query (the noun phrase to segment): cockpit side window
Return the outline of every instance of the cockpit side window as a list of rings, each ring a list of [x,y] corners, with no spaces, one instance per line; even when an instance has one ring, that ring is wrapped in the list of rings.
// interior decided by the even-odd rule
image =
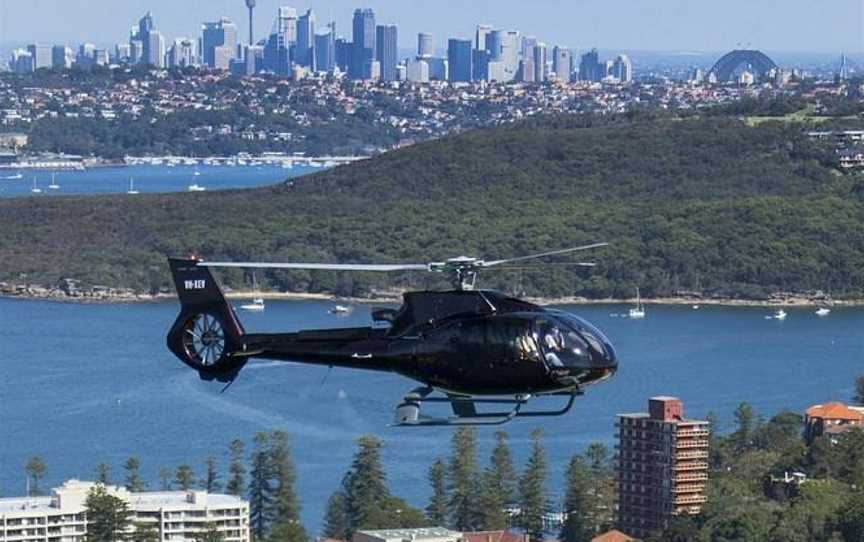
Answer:
[[[561,322],[549,318],[549,320],[538,320],[536,330],[536,336],[539,341],[545,359],[550,368],[562,368],[590,364],[591,358],[590,349],[584,340],[573,329]]]

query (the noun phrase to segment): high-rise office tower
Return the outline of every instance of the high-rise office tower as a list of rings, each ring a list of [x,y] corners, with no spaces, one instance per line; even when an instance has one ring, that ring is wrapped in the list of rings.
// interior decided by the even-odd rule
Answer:
[[[535,75],[534,62],[533,58],[524,58],[520,60],[518,73],[517,74],[517,80],[524,82],[533,83],[535,80]]]
[[[32,59],[32,69],[34,70],[42,68],[51,68],[53,63],[52,58],[52,46],[35,44],[27,45],[27,50],[30,54]]]
[[[142,44],[142,48],[141,63],[160,68],[164,67],[164,37],[155,28],[154,19],[149,11],[139,20],[138,29],[138,38]]]
[[[418,34],[418,50],[417,54],[419,58],[428,58],[434,56],[434,49],[433,38],[430,33],[422,32]]]
[[[71,67],[74,57],[72,49],[65,45],[56,45],[52,47],[52,66],[56,68],[67,69]]]
[[[299,17],[297,29],[297,40],[295,48],[295,62],[300,65],[307,67],[314,71],[315,67],[314,47],[315,25],[316,20],[313,12],[310,8],[305,14]]]
[[[284,76],[291,75],[291,51],[296,42],[297,36],[297,18],[296,9],[289,7],[280,7],[264,49],[264,69],[273,73]]]
[[[622,83],[628,83],[632,81],[633,77],[633,70],[631,61],[627,55],[622,54],[617,56],[613,63],[611,74]]]
[[[335,62],[340,71],[345,73],[349,72],[353,56],[353,43],[343,38],[335,38]]]
[[[314,51],[316,68],[318,71],[331,72],[336,65],[336,37],[335,23],[331,22],[328,26],[328,30],[326,34],[316,34],[315,39]]]
[[[450,39],[448,42],[448,62],[449,80],[453,82],[471,82],[473,73],[472,65],[473,57],[472,40],[468,39]]]
[[[534,55],[534,48],[537,43],[537,39],[534,37],[529,37],[525,36],[527,37],[522,37],[520,47],[520,52],[521,58],[525,59],[526,58],[533,59]]]
[[[362,79],[370,77],[371,63],[376,57],[375,51],[376,31],[375,17],[373,9],[355,9],[352,26],[353,34],[352,57],[348,72],[350,77],[354,79]]]
[[[630,536],[642,538],[667,526],[674,515],[698,514],[706,500],[706,490],[708,475],[708,445],[709,425],[707,421],[685,419],[682,401],[676,398],[662,396],[649,399],[649,413],[620,414],[616,426],[619,438],[617,491],[618,495],[618,528]]]
[[[229,18],[223,17],[218,21],[202,25],[202,60],[205,65],[214,69],[227,70],[231,59],[235,57],[237,42],[237,27]]]
[[[31,53],[23,49],[18,48],[13,50],[8,66],[12,72],[21,74],[24,73],[28,73],[33,71],[33,59]]]
[[[169,67],[187,67],[196,65],[196,51],[195,40],[188,38],[176,38],[169,48],[167,54]]]
[[[131,47],[129,43],[116,43],[114,50],[114,62],[119,63],[124,63],[129,62],[131,54]]]
[[[249,26],[249,45],[255,45],[254,40],[254,9],[256,5],[256,0],[245,0],[245,3],[248,9],[249,14],[249,18],[248,22]]]
[[[93,62],[94,58],[95,49],[96,49],[95,45],[90,43],[84,43],[79,45],[78,51],[76,55],[75,62],[82,66],[91,66]]]
[[[487,45],[490,52],[490,62],[501,63],[501,72],[496,74],[496,76],[503,76],[497,81],[509,81],[514,79],[517,73],[519,66],[520,35],[518,31],[514,31],[494,30],[487,38]]]
[[[557,78],[562,81],[569,81],[573,70],[572,65],[572,53],[569,49],[558,46],[553,47],[553,70],[555,73]]]
[[[545,43],[539,42],[534,45],[533,50],[534,72],[534,81],[538,83],[546,82],[547,76],[547,47]]]
[[[845,80],[849,78],[849,71],[847,58],[845,53],[841,53],[838,75],[840,80]]]
[[[579,71],[579,81],[585,81],[600,82],[605,76],[605,65],[599,62],[598,53],[596,48],[581,56]]]
[[[488,50],[487,39],[492,30],[491,26],[483,24],[479,24],[476,29],[474,41],[474,49],[479,51],[483,51]]]
[[[490,53],[486,50],[479,50],[475,49],[472,53],[472,81],[484,81],[488,80],[488,67],[490,59]]]
[[[376,59],[379,63],[380,75],[380,79],[384,81],[393,81],[397,80],[398,47],[398,33],[396,25],[391,24],[389,25],[378,25],[376,29]]]

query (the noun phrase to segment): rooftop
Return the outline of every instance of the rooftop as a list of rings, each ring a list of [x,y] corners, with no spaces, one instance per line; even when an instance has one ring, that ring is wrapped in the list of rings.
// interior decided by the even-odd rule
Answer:
[[[851,407],[837,401],[819,404],[809,407],[806,411],[806,415],[810,418],[833,419],[856,421],[864,421],[864,407]]]
[[[369,536],[385,539],[413,539],[432,538],[455,537],[461,537],[461,533],[457,532],[441,527],[431,527],[427,528],[399,529],[365,530],[357,531]]]

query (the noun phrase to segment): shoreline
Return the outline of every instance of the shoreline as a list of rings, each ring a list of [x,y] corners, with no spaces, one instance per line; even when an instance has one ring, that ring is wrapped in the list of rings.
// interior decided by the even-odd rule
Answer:
[[[16,290],[0,290],[0,298],[33,301],[37,300],[84,304],[93,303],[107,304],[160,302],[177,299],[175,294],[138,294],[130,291],[114,292],[88,293],[77,295],[69,295],[58,289],[47,289],[35,287],[23,287]],[[825,306],[836,307],[864,307],[864,299],[836,300],[826,302],[822,299],[803,297],[790,297],[774,300],[744,299],[708,299],[680,296],[653,298],[642,298],[641,302],[646,305],[748,307],[808,308]],[[380,291],[371,297],[360,298],[335,296],[326,293],[227,291],[223,293],[229,302],[248,300],[257,297],[267,300],[280,301],[320,301],[365,305],[378,304],[401,304],[401,292],[385,293]],[[523,300],[539,305],[635,305],[636,298],[600,298],[592,299],[581,297],[535,297],[525,296]]]

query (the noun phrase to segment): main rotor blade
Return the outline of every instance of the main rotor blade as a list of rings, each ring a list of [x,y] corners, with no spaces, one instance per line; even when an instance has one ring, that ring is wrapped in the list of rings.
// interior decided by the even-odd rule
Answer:
[[[610,245],[604,241],[603,243],[598,243],[576,247],[552,251],[515,258],[487,261],[483,262],[483,267],[488,267],[495,266],[507,263],[522,261],[550,256],[564,254],[596,248]]]
[[[257,262],[198,262],[197,266],[208,267],[237,268],[270,269],[320,270],[343,271],[357,271],[388,272],[412,270],[430,271],[429,264],[335,264],[313,263],[279,263]]]
[[[536,270],[551,267],[596,267],[598,263],[592,262],[550,262],[548,263],[522,264],[523,265],[504,265],[496,266],[489,271],[530,270]]]

